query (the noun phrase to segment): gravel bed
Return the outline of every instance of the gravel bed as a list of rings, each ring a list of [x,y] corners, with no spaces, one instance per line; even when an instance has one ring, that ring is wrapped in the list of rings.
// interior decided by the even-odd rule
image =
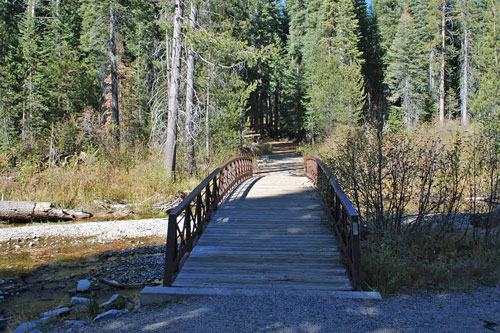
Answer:
[[[490,329],[486,328],[487,322],[500,323],[500,287],[480,289],[466,292],[421,292],[413,294],[392,296],[380,302],[336,299],[306,292],[297,292],[293,294],[271,293],[263,296],[245,297],[213,297],[209,298],[195,297],[162,306],[142,307],[138,312],[130,313],[118,318],[104,320],[81,327],[80,332],[380,332],[486,332],[500,329],[500,327],[490,323]],[[63,327],[54,328],[54,332],[64,332]]]
[[[107,221],[105,222],[85,222],[57,224],[46,224],[7,228],[0,228],[0,242],[4,242],[13,239],[20,239],[24,240],[35,237],[54,237],[58,236],[65,237],[89,237],[94,238],[100,242],[110,242],[122,238],[149,237],[157,236],[158,237],[166,237],[167,229],[167,218],[161,218],[159,219],[133,220]]]
[[[107,279],[117,280],[121,283],[127,284],[136,283],[145,283],[163,279],[164,272],[165,250],[165,246],[158,246],[153,248],[130,250],[126,250],[121,253],[116,252],[101,254],[100,257],[105,264],[100,274]]]

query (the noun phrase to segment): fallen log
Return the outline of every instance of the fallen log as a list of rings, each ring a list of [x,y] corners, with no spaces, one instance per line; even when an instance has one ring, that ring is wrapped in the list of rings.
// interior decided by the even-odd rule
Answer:
[[[147,286],[157,286],[162,284],[160,282],[140,283],[136,283],[126,284],[120,283],[114,280],[102,279],[98,280],[102,283],[115,288],[122,289],[132,289],[143,288]]]
[[[0,201],[0,220],[10,222],[20,222],[43,221],[68,221],[77,218],[87,218],[92,216],[92,214],[79,211],[72,211],[55,208],[52,203],[48,202],[17,201]]]

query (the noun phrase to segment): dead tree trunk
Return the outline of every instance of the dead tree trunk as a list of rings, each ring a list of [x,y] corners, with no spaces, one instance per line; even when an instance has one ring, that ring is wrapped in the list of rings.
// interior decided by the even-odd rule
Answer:
[[[189,47],[187,63],[186,101],[186,121],[185,126],[187,149],[187,170],[190,175],[192,174],[196,167],[195,156],[195,145],[193,129],[194,127],[194,114],[195,110],[194,105],[194,94],[195,72],[195,53],[192,44]],[[191,6],[190,15],[189,19],[190,23],[190,27],[193,31],[196,28],[198,13],[198,7],[199,5],[197,1],[192,1]]]
[[[109,39],[109,57],[110,65],[111,87],[111,110],[112,132],[115,143],[118,143],[120,138],[119,131],[119,115],[118,92],[118,77],[117,70],[116,51],[115,28],[116,24],[114,7],[110,5],[110,23],[109,30],[110,34]]]
[[[464,8],[462,12],[463,26],[462,56],[462,66],[461,70],[462,74],[462,79],[460,92],[461,104],[461,119],[463,125],[469,125],[468,108],[469,86],[469,77],[471,69],[469,59],[469,31],[468,22],[469,18],[468,11],[468,0],[464,0],[463,4]]]
[[[441,80],[440,84],[439,105],[439,121],[441,125],[444,124],[445,118],[445,108],[446,80],[446,0],[442,0],[442,5],[441,34],[442,39],[441,44],[442,51],[441,58]]]
[[[170,75],[168,94],[168,115],[167,136],[165,148],[165,170],[168,176],[174,174],[175,170],[177,139],[178,113],[178,100],[181,60],[181,55],[182,49],[181,45],[182,41],[182,25],[183,3],[181,0],[176,0],[174,20],[173,42],[172,49],[172,63]]]
[[[67,211],[56,208],[49,202],[13,201],[0,201],[0,220],[10,222],[50,221],[58,221],[63,220],[67,221],[76,218],[87,218],[92,216],[91,214],[83,212],[71,211]]]
[[[206,109],[205,118],[205,136],[206,136],[205,140],[206,160],[208,164],[210,161],[210,142],[211,138],[210,119],[210,75],[207,79],[206,105],[205,108]]]

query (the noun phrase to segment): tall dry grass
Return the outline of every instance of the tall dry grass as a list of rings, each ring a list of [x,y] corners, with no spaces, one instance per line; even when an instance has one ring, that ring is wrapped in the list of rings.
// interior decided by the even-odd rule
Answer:
[[[83,163],[77,163],[75,158],[65,166],[49,167],[40,163],[38,159],[25,160],[13,168],[4,168],[0,176],[0,193],[5,200],[20,201],[26,200],[33,201],[49,201],[62,208],[82,208],[92,211],[97,207],[94,201],[113,202],[121,202],[135,205],[137,211],[147,213],[153,204],[172,200],[178,191],[185,191],[193,189],[219,161],[204,165],[197,175],[191,176],[187,175],[182,167],[182,158],[179,164],[179,170],[174,181],[168,180],[164,172],[162,156],[154,153],[148,153],[141,156],[128,159],[119,163],[111,163],[105,158],[96,158]]]

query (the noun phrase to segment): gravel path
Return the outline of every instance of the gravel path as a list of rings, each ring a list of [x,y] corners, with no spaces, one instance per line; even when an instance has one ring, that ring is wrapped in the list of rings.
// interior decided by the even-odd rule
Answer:
[[[53,224],[33,225],[18,227],[4,228],[0,228],[0,242],[4,242],[10,239],[26,239],[36,237],[51,237],[55,236],[66,237],[90,237],[102,242],[108,242],[123,238],[148,237],[156,236],[159,237],[166,237],[167,229],[167,218],[161,219],[133,220],[110,221],[104,222],[85,222],[75,223]]]
[[[379,332],[485,332],[492,331],[485,328],[485,320],[500,324],[500,287],[495,288],[484,288],[467,292],[422,292],[414,294],[389,297],[382,302],[333,299],[319,295],[303,294],[285,294],[275,293],[264,296],[248,297],[218,297],[208,298],[194,297],[175,303],[170,303],[163,306],[145,307],[134,313],[130,313],[115,319],[106,319],[81,328],[81,332]],[[55,332],[65,331],[61,328]]]

